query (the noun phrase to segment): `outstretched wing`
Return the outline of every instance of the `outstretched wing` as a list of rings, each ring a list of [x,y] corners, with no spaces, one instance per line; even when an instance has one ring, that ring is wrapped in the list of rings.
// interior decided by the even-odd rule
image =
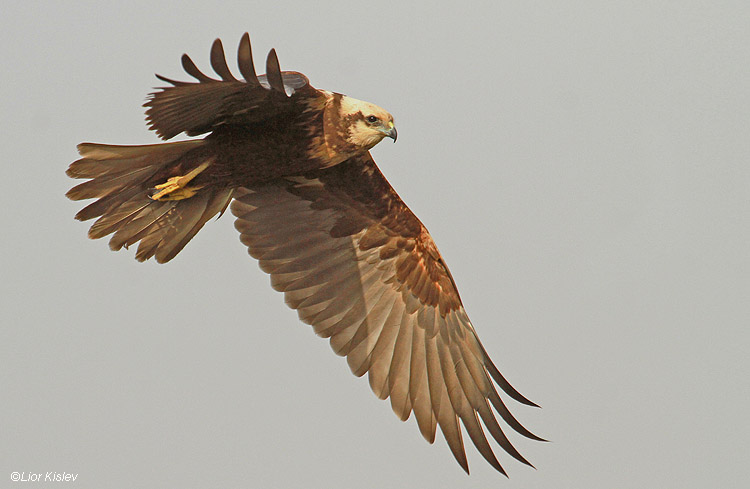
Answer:
[[[163,139],[169,139],[184,131],[190,136],[199,135],[213,130],[223,124],[249,124],[268,119],[288,111],[303,110],[314,100],[324,98],[321,92],[311,87],[306,76],[297,72],[281,71],[275,50],[269,52],[266,62],[266,74],[257,76],[254,67],[249,36],[246,32],[241,39],[238,51],[238,67],[245,81],[237,80],[228,68],[221,41],[217,38],[212,45],[210,57],[211,66],[221,79],[214,79],[201,72],[186,53],[182,57],[182,66],[189,75],[196,78],[198,82],[180,82],[156,75],[161,80],[173,85],[151,94],[145,105],[148,124]]]
[[[346,356],[352,372],[359,377],[368,372],[371,388],[381,400],[390,397],[393,410],[404,421],[414,412],[421,433],[432,444],[438,425],[458,462],[468,472],[459,421],[484,458],[500,472],[505,473],[493,453],[479,419],[501,447],[517,460],[530,465],[509,442],[496,419],[496,412],[512,428],[528,438],[542,440],[525,429],[506,408],[495,387],[494,382],[512,398],[524,404],[536,406],[520,394],[504,379],[483,348],[463,307],[449,271],[428,232],[389,185],[368,153],[330,168],[238,191],[230,208],[237,218],[236,226],[251,255],[259,260],[261,268],[271,275],[272,286],[285,294],[286,301],[321,337],[328,337],[335,353]]]

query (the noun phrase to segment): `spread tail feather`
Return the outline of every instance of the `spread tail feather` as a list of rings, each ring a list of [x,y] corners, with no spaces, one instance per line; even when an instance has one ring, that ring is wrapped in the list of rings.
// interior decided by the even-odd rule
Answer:
[[[78,212],[75,217],[82,221],[98,218],[89,230],[89,238],[96,239],[114,233],[109,243],[111,250],[126,248],[140,241],[136,255],[136,260],[143,261],[155,256],[157,262],[164,263],[175,257],[211,217],[224,211],[232,198],[233,188],[205,188],[198,191],[193,196],[180,200],[156,200],[152,199],[153,187],[169,177],[184,171],[186,163],[180,159],[189,151],[201,145],[203,141],[185,141],[180,142],[135,146],[123,146],[83,143],[77,147],[82,158],[71,164],[66,173],[73,178],[86,178],[90,180],[74,187],[66,194],[71,200],[98,199]],[[198,161],[186,166],[197,166],[203,162]]]

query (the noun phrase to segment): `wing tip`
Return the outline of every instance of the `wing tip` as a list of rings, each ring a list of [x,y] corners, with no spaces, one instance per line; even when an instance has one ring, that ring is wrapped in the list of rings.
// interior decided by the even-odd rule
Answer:
[[[239,81],[232,74],[227,65],[223,45],[220,39],[216,38],[211,46],[210,55],[210,63],[215,72],[221,77],[222,81],[229,82],[235,82]]]
[[[255,86],[260,86],[254,66],[252,54],[252,46],[251,46],[249,34],[246,31],[241,38],[238,49],[238,67],[242,76],[248,84]]]
[[[266,76],[271,89],[286,95],[286,91],[284,85],[279,62],[275,48],[272,48],[269,52],[266,61]]]

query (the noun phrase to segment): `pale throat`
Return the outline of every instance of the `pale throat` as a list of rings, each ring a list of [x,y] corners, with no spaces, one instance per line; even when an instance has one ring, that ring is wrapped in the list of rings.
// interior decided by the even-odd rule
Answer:
[[[349,141],[353,144],[364,149],[370,149],[382,140],[386,136],[383,132],[374,129],[362,120],[358,120],[350,129],[349,134]]]

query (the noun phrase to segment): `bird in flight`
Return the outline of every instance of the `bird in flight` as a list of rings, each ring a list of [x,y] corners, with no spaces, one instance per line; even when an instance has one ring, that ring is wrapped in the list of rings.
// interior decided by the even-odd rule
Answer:
[[[508,410],[495,385],[516,402],[536,407],[505,380],[480,342],[462,304],[454,279],[425,226],[407,207],[376,166],[369,151],[384,138],[398,138],[392,115],[378,106],[337,93],[313,88],[305,74],[280,69],[275,49],[268,53],[265,75],[256,75],[248,33],[238,44],[238,67],[243,79],[235,78],[227,65],[221,40],[217,39],[211,47],[210,62],[219,79],[203,74],[186,54],[182,57],[183,68],[196,82],[177,81],[156,75],[171,86],[158,89],[145,103],[148,125],[165,141],[183,132],[190,136],[207,135],[202,139],[134,146],[82,143],[77,147],[82,158],[69,165],[67,176],[86,180],[66,193],[71,200],[97,199],[75,214],[82,221],[97,218],[87,234],[93,239],[112,234],[109,244],[112,251],[138,244],[135,258],[141,262],[153,257],[161,264],[173,259],[209,219],[230,207],[242,242],[270,278],[273,288],[284,293],[286,303],[342,356],[356,376],[367,374],[372,391],[381,399],[389,398],[394,412],[404,422],[413,413],[421,434],[433,444],[438,426],[459,465],[468,473],[461,425],[482,456],[499,472],[506,474],[492,450],[485,431],[513,458],[531,465],[510,443],[496,417],[527,438],[543,441],[520,424]]]

